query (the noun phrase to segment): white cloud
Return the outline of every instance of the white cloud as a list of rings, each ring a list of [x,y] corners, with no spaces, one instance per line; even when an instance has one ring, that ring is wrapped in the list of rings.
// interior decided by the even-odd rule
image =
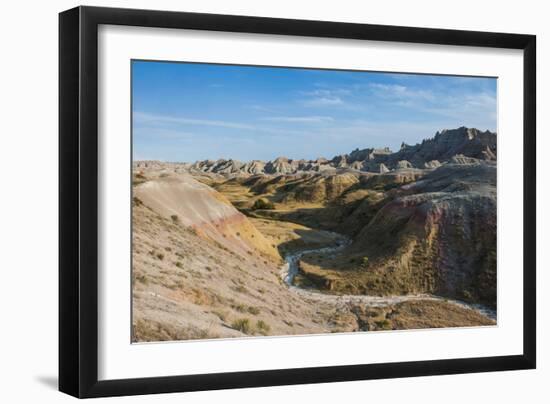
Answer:
[[[207,126],[211,126],[238,129],[254,130],[257,129],[255,126],[241,123],[227,121],[209,120],[189,118],[185,117],[173,116],[157,115],[140,112],[136,112],[132,115],[136,123],[147,124],[183,124]]]
[[[351,90],[346,88],[322,88],[309,91],[302,91],[301,94],[306,96],[315,97],[333,97],[338,96],[347,95],[351,94]]]
[[[138,138],[143,139],[161,139],[169,141],[174,140],[183,140],[196,139],[198,134],[190,132],[168,129],[160,127],[150,126],[143,126],[134,127],[133,131],[133,135]]]
[[[409,101],[434,101],[436,98],[433,92],[426,90],[413,89],[403,85],[395,84],[391,84],[371,83],[369,86],[375,95],[383,98],[392,99],[400,101],[406,100]]]
[[[304,131],[260,125],[247,124],[239,122],[199,119],[175,116],[171,116],[151,114],[136,111],[133,115],[136,130],[143,134],[146,130],[152,133],[157,133],[168,134],[165,130],[167,125],[194,125],[212,127],[217,127],[227,129],[235,129],[248,131],[252,131],[256,134],[281,136],[279,135],[297,136],[302,135]],[[190,132],[184,131],[172,131],[172,135],[179,133],[180,137]]]
[[[245,105],[244,107],[248,109],[265,112],[273,112],[273,110],[272,108],[257,104],[252,104],[254,105]]]
[[[332,117],[326,116],[277,116],[275,117],[269,117],[261,118],[262,120],[274,122],[295,123],[323,123],[335,121]]]
[[[304,106],[312,107],[333,106],[337,105],[341,105],[344,103],[340,97],[333,96],[331,97],[320,97],[307,100],[306,99],[303,103]]]
[[[307,97],[306,99],[302,101],[302,104],[307,107],[316,107],[331,106],[340,105],[344,104],[343,96],[351,94],[351,90],[344,88],[324,88],[308,91],[301,91],[300,94]]]

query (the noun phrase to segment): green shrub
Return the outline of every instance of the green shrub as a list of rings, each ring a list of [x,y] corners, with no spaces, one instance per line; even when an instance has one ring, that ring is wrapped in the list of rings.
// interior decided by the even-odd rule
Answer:
[[[244,293],[243,294],[248,292],[247,288],[241,285],[239,285],[235,287],[234,290],[240,293]]]
[[[265,335],[266,335],[270,332],[271,328],[266,322],[262,320],[258,320],[256,323],[256,327],[260,334]]]
[[[260,309],[256,307],[250,306],[249,308],[248,306],[248,311],[250,314],[257,315],[260,313]]]
[[[375,323],[379,329],[386,330],[391,330],[392,328],[390,321],[386,319],[378,321],[375,322]]]
[[[147,179],[143,174],[139,173],[138,173],[134,175],[132,182],[133,185],[138,185],[143,183],[147,181]]]
[[[136,280],[143,284],[147,285],[149,283],[147,277],[144,275],[138,275],[137,277],[136,275]]]
[[[264,209],[275,209],[275,207],[274,203],[264,198],[260,198],[255,201],[252,207],[253,210]]]
[[[232,322],[232,328],[236,330],[240,331],[246,334],[248,334],[251,332],[251,328],[250,321],[248,318],[242,318],[236,320]]]
[[[368,257],[367,256],[363,256],[365,257],[362,257],[361,262],[361,267],[366,268],[368,267],[369,261]]]
[[[216,315],[221,321],[225,321],[227,317],[227,314],[224,312],[217,310],[212,311],[212,313]]]

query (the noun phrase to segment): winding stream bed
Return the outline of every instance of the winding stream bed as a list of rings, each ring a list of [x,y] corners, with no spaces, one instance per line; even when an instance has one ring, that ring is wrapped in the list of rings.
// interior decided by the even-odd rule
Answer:
[[[428,294],[418,294],[387,296],[355,295],[340,295],[324,293],[317,289],[310,288],[306,288],[294,285],[294,279],[299,271],[299,260],[303,255],[311,253],[334,254],[346,248],[351,242],[350,238],[334,233],[330,233],[337,238],[336,245],[332,246],[313,249],[305,249],[285,255],[285,264],[281,267],[280,276],[289,289],[304,298],[320,302],[331,304],[337,307],[341,307],[350,304],[355,304],[376,307],[386,306],[408,301],[417,301],[421,300],[442,301],[462,307],[472,309],[489,318],[496,321],[496,311],[477,304],[473,304]]]

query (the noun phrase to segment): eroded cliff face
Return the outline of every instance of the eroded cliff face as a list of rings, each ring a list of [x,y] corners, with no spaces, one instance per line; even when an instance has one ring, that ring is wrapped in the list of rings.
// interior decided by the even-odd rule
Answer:
[[[399,151],[393,152],[388,148],[377,148],[357,149],[348,154],[338,155],[329,160],[321,157],[314,160],[297,160],[282,156],[270,161],[264,162],[257,160],[242,162],[231,159],[205,160],[185,165],[185,169],[191,172],[200,172],[227,175],[253,175],[257,174],[286,175],[306,172],[313,173],[343,169],[366,172],[384,173],[394,169],[413,168],[436,168],[443,161],[449,160],[457,154],[484,160],[496,160],[497,147],[496,133],[488,131],[484,132],[474,128],[461,127],[456,129],[444,130],[435,134],[433,138],[426,139],[417,145],[409,145],[403,144]],[[138,166],[145,164],[154,165],[159,163],[151,162],[137,162]]]
[[[299,202],[322,203],[333,200],[340,196],[348,189],[359,182],[357,175],[350,173],[343,173],[339,174],[333,174],[309,176],[300,181],[293,184],[291,182],[286,188],[286,194],[284,198],[285,203],[295,201]]]
[[[436,192],[399,198],[387,204],[361,232],[352,251],[357,251],[369,257],[369,270],[387,281],[390,290],[393,279],[396,288],[410,292],[426,292],[494,304],[496,293],[496,264],[494,252],[496,248],[496,199],[488,195],[469,192],[452,193]]]
[[[241,254],[247,254],[255,250],[261,253],[274,257],[278,257],[278,253],[264,237],[249,221],[246,216],[239,212],[225,197],[208,186],[197,181],[188,175],[180,175],[176,177],[157,178],[146,182],[134,188],[134,196],[156,212],[167,218],[171,218],[175,222],[179,222],[184,226],[191,228],[199,235],[211,239],[232,250]]]
[[[132,228],[133,330],[132,337],[135,342],[240,337],[256,335],[286,335],[331,332],[335,326],[328,321],[336,309],[330,305],[306,301],[288,289],[280,277],[282,261],[274,245],[276,241],[259,232],[250,219],[235,209],[225,196],[185,174],[166,175],[161,171],[138,175],[140,180],[133,188]]]
[[[388,160],[391,164],[400,160],[410,161],[416,167],[420,167],[425,163],[435,160],[442,161],[449,160],[453,155],[462,154],[471,157],[484,160],[495,160],[497,147],[496,134],[492,132],[488,131],[483,132],[474,128],[461,127],[456,129],[445,130],[436,133],[432,139],[427,139],[416,145],[411,146],[403,144],[399,151],[389,156]]]
[[[432,293],[482,303],[494,307],[496,303],[496,164],[477,161],[472,164],[448,164],[432,171],[416,181],[410,182],[383,194],[377,193],[366,197],[345,222],[356,229],[353,244],[339,256],[328,259],[316,259],[304,257],[301,267],[303,274],[315,280],[326,288],[336,292],[388,294],[419,293]]]

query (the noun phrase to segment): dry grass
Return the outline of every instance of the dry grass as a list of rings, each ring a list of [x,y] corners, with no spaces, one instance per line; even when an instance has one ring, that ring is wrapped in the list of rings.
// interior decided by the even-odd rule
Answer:
[[[242,255],[235,253],[228,244],[204,238],[195,232],[188,231],[181,218],[176,222],[168,215],[163,217],[143,202],[133,206],[133,270],[134,274],[133,293],[133,307],[134,341],[177,340],[182,339],[230,337],[242,336],[242,332],[228,326],[237,320],[250,317],[248,331],[258,335],[283,335],[323,331],[324,324],[312,321],[314,311],[318,309],[314,304],[302,301],[281,284],[278,273],[280,263],[265,255],[255,253]],[[274,310],[280,301],[284,301],[295,307],[293,312]],[[289,320],[303,325],[290,327],[284,322]]]

